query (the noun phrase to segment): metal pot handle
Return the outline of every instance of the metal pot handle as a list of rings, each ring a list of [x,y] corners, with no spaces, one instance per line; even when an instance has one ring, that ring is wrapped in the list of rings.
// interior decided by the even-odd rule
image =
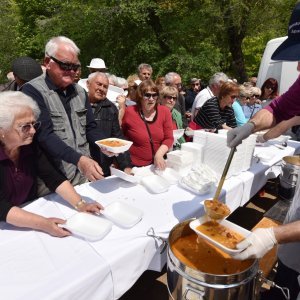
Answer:
[[[154,228],[152,227],[151,226],[147,232],[147,236],[152,237],[157,240],[158,240],[162,243],[160,247],[162,247],[162,250],[160,252],[161,255],[166,249],[168,244],[167,244],[166,240],[159,236],[155,234]]]
[[[186,298],[189,291],[190,291],[200,296],[201,297],[202,297],[206,294],[205,293],[204,291],[199,291],[201,290],[196,289],[191,286],[187,284],[186,287],[185,291],[183,295],[183,299],[189,300],[190,299]]]
[[[264,277],[262,271],[257,272],[259,273],[259,280],[271,286],[271,287],[280,289],[282,293],[286,300],[290,300],[290,292],[288,288],[287,287],[283,287],[279,286],[274,282]]]

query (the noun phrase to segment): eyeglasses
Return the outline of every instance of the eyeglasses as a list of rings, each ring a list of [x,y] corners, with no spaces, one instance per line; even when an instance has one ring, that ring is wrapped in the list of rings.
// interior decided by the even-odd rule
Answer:
[[[77,71],[81,66],[80,64],[76,64],[63,62],[52,56],[49,56],[53,61],[59,65],[60,69],[65,71],[69,71],[74,70],[72,71]]]
[[[251,98],[249,96],[241,95],[240,94],[240,98],[246,98],[244,99],[249,100]]]
[[[176,101],[177,99],[177,97],[175,96],[165,95],[164,98],[170,100]]]
[[[34,122],[28,123],[21,125],[18,126],[19,129],[20,127],[21,132],[25,134],[29,133],[30,129],[33,127],[36,131],[40,128],[41,124],[41,123],[39,120],[38,122]]]
[[[190,85],[195,86],[199,86],[201,84],[199,83],[193,83]]]
[[[142,96],[146,99],[150,99],[152,97],[155,101],[158,97],[158,94],[156,93],[146,93]]]
[[[259,98],[260,96],[261,95],[254,94],[250,97],[255,98]]]

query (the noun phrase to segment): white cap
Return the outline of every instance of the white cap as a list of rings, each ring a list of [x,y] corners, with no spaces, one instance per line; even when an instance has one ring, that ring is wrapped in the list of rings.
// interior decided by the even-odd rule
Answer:
[[[107,70],[104,60],[100,58],[93,58],[90,63],[91,64],[87,66],[88,68],[97,69],[103,69]]]

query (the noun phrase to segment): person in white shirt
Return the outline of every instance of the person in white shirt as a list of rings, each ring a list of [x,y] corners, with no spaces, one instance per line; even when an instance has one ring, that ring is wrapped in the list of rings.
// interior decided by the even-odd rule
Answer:
[[[228,76],[221,72],[217,72],[219,73],[216,73],[210,78],[208,87],[199,92],[194,101],[193,104],[191,112],[191,122],[197,114],[199,110],[207,100],[216,96],[218,96],[220,89],[220,87],[223,83],[228,81]]]

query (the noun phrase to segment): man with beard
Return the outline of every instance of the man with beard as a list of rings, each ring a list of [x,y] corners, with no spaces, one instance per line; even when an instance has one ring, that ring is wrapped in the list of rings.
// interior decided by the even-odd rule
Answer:
[[[124,139],[124,137],[119,124],[119,113],[117,107],[110,101],[106,98],[109,82],[107,75],[100,72],[96,72],[89,75],[87,83],[89,98],[97,125],[99,132],[100,130],[106,139],[112,137]],[[130,155],[128,151],[124,153],[120,154],[116,157],[110,157],[100,152],[98,146],[94,143],[90,143],[90,149],[92,157],[100,164],[104,173],[104,176],[110,176],[110,167],[114,162],[114,158],[118,167],[125,172],[130,174],[132,165],[131,164]]]

